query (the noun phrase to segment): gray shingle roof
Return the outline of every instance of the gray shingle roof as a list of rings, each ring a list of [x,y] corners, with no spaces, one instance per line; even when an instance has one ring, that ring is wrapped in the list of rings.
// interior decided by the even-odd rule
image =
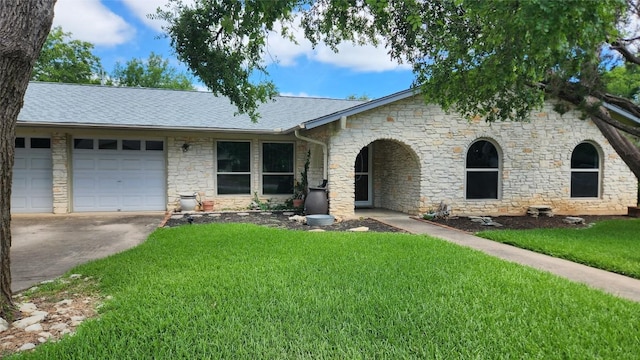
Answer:
[[[97,126],[211,130],[263,132],[277,132],[290,130],[302,123],[358,105],[363,101],[302,97],[290,97],[280,96],[271,101],[260,106],[261,119],[256,123],[252,123],[247,115],[234,116],[236,109],[227,98],[215,96],[207,92],[141,88],[130,88],[56,83],[30,82],[25,97],[24,105],[18,117],[18,124]]]

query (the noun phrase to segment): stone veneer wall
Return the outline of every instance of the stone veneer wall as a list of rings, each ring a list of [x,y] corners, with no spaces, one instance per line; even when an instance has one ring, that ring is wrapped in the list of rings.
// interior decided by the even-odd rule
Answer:
[[[255,138],[247,139],[237,138],[221,139],[212,135],[210,136],[179,136],[167,138],[167,208],[170,212],[178,206],[181,193],[199,193],[202,198],[214,201],[214,211],[247,209],[253,200],[256,193],[261,201],[272,200],[277,203],[283,203],[292,195],[261,195],[261,144],[265,141],[293,141],[295,145],[295,155],[296,167],[294,175],[298,181],[306,157],[307,143],[303,141],[296,141],[293,137],[279,138]],[[251,165],[251,194],[243,195],[217,195],[216,186],[216,161],[215,146],[217,140],[228,141],[250,141],[252,154]],[[191,146],[187,152],[182,151],[182,146],[185,142]]]
[[[53,189],[53,214],[63,214],[69,212],[69,165],[69,150],[67,136],[63,133],[51,133],[51,140],[52,167]]]
[[[373,206],[408,213],[412,213],[419,207],[420,191],[420,174],[421,168],[419,160],[415,152],[403,144],[395,141],[378,140],[373,143],[372,150],[373,159],[371,172],[373,177]]]
[[[479,120],[468,121],[455,114],[446,114],[438,106],[425,105],[420,97],[413,97],[348,118],[345,130],[336,122],[303,134],[320,140],[329,139],[329,181],[330,213],[345,218],[354,217],[354,161],[361,148],[375,141],[374,153],[374,206],[416,213],[435,207],[442,201],[450,205],[455,215],[485,214],[496,215],[523,215],[529,205],[550,204],[558,214],[625,214],[628,206],[637,205],[637,180],[591,121],[581,120],[576,112],[559,115],[548,104],[541,112],[533,113],[529,122],[504,122],[489,124]],[[465,200],[465,161],[467,149],[477,139],[487,139],[495,144],[501,156],[500,198],[492,200]],[[601,153],[601,196],[596,198],[571,199],[570,194],[570,159],[574,147],[585,140],[594,143]]]

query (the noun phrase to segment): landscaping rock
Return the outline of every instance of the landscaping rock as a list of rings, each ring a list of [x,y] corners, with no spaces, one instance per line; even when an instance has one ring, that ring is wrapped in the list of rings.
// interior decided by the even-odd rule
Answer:
[[[87,318],[84,316],[72,316],[71,319],[71,325],[73,326],[77,326],[85,320]]]
[[[18,306],[19,311],[26,313],[31,313],[37,310],[35,304],[31,303],[23,303]]]
[[[358,227],[349,229],[346,231],[357,232],[365,232],[369,231],[369,228],[367,227],[361,226],[363,227]]]
[[[527,211],[527,214],[533,217],[537,217],[541,215],[544,215],[548,217],[553,217],[554,215],[551,206],[547,205],[533,205],[535,206],[530,206]]]
[[[28,332],[41,332],[43,329],[42,325],[40,323],[36,323],[28,326],[27,327],[23,329]]]
[[[31,343],[27,343],[25,344],[24,344],[17,350],[22,351],[31,350],[35,348],[36,346],[35,344]]]
[[[68,328],[68,325],[65,323],[58,323],[50,326],[50,330],[61,331]]]
[[[585,219],[580,217],[565,217],[562,221],[568,224],[585,224]]]
[[[473,222],[478,223],[484,226],[487,226],[502,227],[502,224],[496,222],[490,217],[473,216],[469,216],[469,219]]]
[[[294,221],[298,222],[302,224],[306,224],[306,217],[304,216],[298,215],[294,215],[290,217],[289,218],[290,221]]]
[[[7,321],[2,318],[0,318],[0,332],[3,331],[7,330],[9,327],[9,325]]]
[[[24,329],[31,325],[38,323],[42,321],[46,318],[47,314],[47,313],[43,314],[38,314],[13,322],[12,325],[13,326],[20,329]]]

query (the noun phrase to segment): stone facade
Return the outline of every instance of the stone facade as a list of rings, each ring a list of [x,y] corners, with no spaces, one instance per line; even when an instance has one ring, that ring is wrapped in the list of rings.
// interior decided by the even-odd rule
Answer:
[[[309,130],[301,131],[301,135],[328,144],[328,192],[331,214],[340,218],[354,217],[354,167],[357,156],[363,147],[370,146],[371,168],[371,206],[415,214],[437,207],[440,202],[451,205],[453,215],[524,215],[530,205],[550,205],[557,214],[627,214],[627,207],[637,205],[637,180],[592,122],[580,119],[579,113],[558,114],[549,106],[532,115],[529,122],[505,122],[489,124],[479,120],[468,121],[455,114],[447,114],[437,106],[425,105],[421,97],[411,97],[348,117],[344,126],[338,121]],[[125,131],[109,130],[104,133],[116,138],[131,137],[164,139],[166,166],[166,210],[172,211],[177,207],[181,193],[198,193],[202,199],[215,201],[215,210],[238,210],[247,208],[256,194],[261,201],[285,202],[291,195],[265,196],[261,194],[261,144],[265,141],[285,141],[295,143],[295,179],[299,180],[307,152],[311,151],[309,177],[309,186],[317,186],[325,177],[323,147],[297,138],[293,135],[223,134],[212,132]],[[216,144],[218,140],[251,142],[251,193],[244,195],[216,195]],[[470,200],[466,198],[466,155],[470,146],[479,139],[487,140],[497,148],[500,161],[498,199]],[[53,165],[53,213],[66,213],[71,210],[73,188],[71,164],[72,138],[79,136],[95,137],[103,132],[94,130],[73,130],[58,132],[49,130]],[[597,198],[572,198],[570,194],[571,155],[575,147],[582,142],[589,142],[598,149],[600,157],[600,190]],[[183,144],[189,144],[188,151],[183,151]]]
[[[420,213],[436,207],[442,201],[451,206],[455,215],[487,214],[494,215],[524,215],[529,205],[545,204],[552,206],[555,212],[561,214],[626,214],[628,206],[634,206],[637,201],[637,180],[592,122],[580,119],[579,114],[574,112],[561,115],[555,112],[550,105],[532,115],[529,122],[504,122],[489,124],[479,120],[468,121],[455,114],[447,114],[438,107],[425,105],[420,97],[413,97],[349,117],[343,129],[338,121],[304,135],[327,140],[329,144],[329,185],[330,211],[333,215],[345,218],[354,217],[354,163],[357,155],[363,147],[372,144],[373,162],[373,206],[411,213]],[[466,154],[471,144],[480,139],[488,140],[496,146],[500,155],[499,199],[483,200],[468,200],[465,194],[465,168]],[[571,155],[575,146],[583,142],[593,143],[600,153],[601,167],[600,197],[595,198],[570,198]]]
[[[214,210],[234,210],[247,209],[257,194],[259,200],[263,202],[283,203],[292,195],[263,195],[261,189],[262,185],[261,174],[261,144],[266,141],[295,142],[295,168],[294,176],[297,181],[305,160],[307,147],[306,142],[298,141],[292,136],[278,136],[223,138],[214,135],[204,136],[195,134],[190,136],[167,136],[167,209],[171,211],[177,208],[179,204],[180,194],[185,193],[189,194],[198,193],[201,199],[214,200]],[[216,158],[215,149],[217,140],[232,141],[248,141],[251,145],[251,193],[244,195],[217,195],[216,184]],[[182,151],[182,144],[189,144],[189,151]]]

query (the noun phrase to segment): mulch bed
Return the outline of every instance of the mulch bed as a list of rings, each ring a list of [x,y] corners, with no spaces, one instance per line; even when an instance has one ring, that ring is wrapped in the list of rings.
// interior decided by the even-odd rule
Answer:
[[[308,231],[314,229],[322,229],[328,231],[346,231],[354,228],[365,227],[374,232],[405,232],[405,231],[369,218],[364,218],[339,222],[335,222],[331,225],[318,227],[309,226],[289,219],[293,214],[289,212],[268,212],[250,211],[245,213],[231,212],[213,213],[173,214],[168,218],[164,226],[170,227],[211,223],[248,223],[277,228]],[[433,223],[472,233],[488,230],[521,229],[550,228],[584,228],[597,221],[613,219],[633,219],[632,217],[619,215],[607,216],[594,216],[590,215],[578,216],[585,220],[585,224],[569,224],[563,221],[566,216],[557,215],[553,217],[509,216],[500,216],[491,218],[502,226],[488,226],[473,222],[468,217],[452,217],[445,219],[429,220]]]
[[[306,231],[314,229],[321,229],[327,231],[346,231],[354,228],[365,227],[374,232],[405,232],[405,231],[368,218],[335,222],[331,225],[316,227],[318,226],[310,226],[288,219],[295,214],[288,212],[260,212],[252,211],[243,213],[233,212],[228,212],[208,214],[191,214],[192,224],[221,223],[247,223],[261,225],[276,228],[295,230],[302,230]],[[164,226],[169,227],[189,225],[189,215],[173,214],[166,222]]]
[[[631,217],[620,215],[595,215],[573,216],[585,219],[585,224],[570,224],[563,221],[567,216],[557,215],[552,217],[512,216],[502,216],[492,217],[492,220],[503,226],[487,226],[477,222],[473,222],[467,217],[452,217],[445,219],[430,220],[431,222],[472,233],[480,231],[514,229],[514,230],[527,229],[550,228],[582,228],[587,227],[596,222],[605,220],[618,219],[635,219]]]

